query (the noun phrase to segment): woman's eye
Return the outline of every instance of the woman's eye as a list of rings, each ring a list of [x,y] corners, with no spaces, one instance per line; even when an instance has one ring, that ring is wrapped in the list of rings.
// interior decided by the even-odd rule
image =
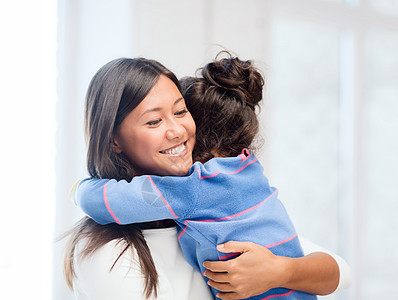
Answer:
[[[189,111],[185,108],[175,113],[175,115],[182,116],[180,115],[184,115]]]
[[[157,120],[155,120],[147,122],[146,124],[150,126],[154,126],[160,123],[162,121],[159,119]]]

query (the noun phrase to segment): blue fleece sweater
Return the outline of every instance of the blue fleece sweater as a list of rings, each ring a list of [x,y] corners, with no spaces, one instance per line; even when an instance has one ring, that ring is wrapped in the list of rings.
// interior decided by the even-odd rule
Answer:
[[[303,253],[294,227],[284,207],[277,197],[278,190],[270,186],[267,179],[263,174],[263,168],[254,155],[245,150],[238,157],[214,158],[204,164],[197,162],[192,166],[187,176],[138,176],[133,178],[132,182],[89,178],[80,182],[74,194],[74,200],[86,214],[100,224],[116,223],[125,224],[144,222],[166,219],[173,219],[177,222],[178,238],[187,261],[203,274],[205,270],[202,264],[207,260],[226,260],[237,256],[238,254],[227,255],[217,251],[216,245],[230,241],[250,241],[268,248],[273,254],[289,257],[302,257]],[[282,288],[277,288],[249,299],[317,299],[314,295]],[[214,295],[219,291],[212,289]]]

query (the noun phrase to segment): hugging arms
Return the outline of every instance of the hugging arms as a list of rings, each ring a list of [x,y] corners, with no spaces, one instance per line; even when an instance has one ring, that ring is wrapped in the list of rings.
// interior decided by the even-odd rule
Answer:
[[[192,166],[192,150],[195,159],[205,163],[220,160],[236,160],[244,147],[250,148],[258,129],[258,121],[254,111],[262,97],[263,78],[253,67],[250,61],[241,61],[235,57],[207,64],[202,71],[203,77],[182,79],[183,96],[180,94],[180,84],[172,73],[156,62],[143,59],[121,59],[110,62],[98,71],[90,84],[86,100],[85,121],[88,146],[87,158],[89,174],[95,178],[113,178],[119,181],[132,182],[141,175],[185,176]],[[176,224],[162,219],[141,219],[141,223],[122,226],[114,224],[101,226],[85,218],[72,232],[65,263],[66,273],[70,286],[77,287],[82,299],[94,291],[83,287],[88,273],[100,282],[103,277],[97,278],[101,273],[89,273],[94,268],[88,262],[99,258],[102,251],[114,242],[125,246],[110,266],[112,275],[117,274],[130,250],[140,266],[139,270],[145,279],[142,285],[132,278],[138,290],[143,290],[146,298],[169,293],[181,293],[179,299],[193,299],[200,289],[203,294],[199,300],[209,296],[195,273],[187,265],[182,273],[195,279],[183,289],[174,286],[181,286],[181,278],[166,274],[168,269],[161,267],[170,261],[162,260],[152,239],[157,229],[162,239],[167,235],[161,230]],[[299,251],[294,253],[295,258],[274,254],[262,244],[235,241],[226,243],[218,253],[238,252],[242,254],[235,258],[225,261],[204,262],[209,285],[214,287],[213,292],[223,299],[245,298],[265,293],[274,288],[283,287],[290,291],[273,290],[274,295],[295,296],[289,292],[297,290],[315,294],[326,294],[335,290],[339,283],[341,264],[329,255],[318,252],[304,256]],[[259,204],[262,200],[239,210],[239,204],[247,204],[243,198],[234,207],[240,213]],[[195,148],[195,127],[190,112],[196,121],[196,144]],[[135,274],[133,268],[127,269],[129,274]],[[268,186],[268,181],[262,181],[262,186]],[[192,248],[191,243],[187,243],[186,250]],[[229,200],[220,196],[220,202]],[[228,225],[224,231],[235,228]],[[114,288],[101,285],[105,290]],[[297,236],[291,240],[298,244]],[[180,259],[182,255],[176,253],[176,259]],[[229,162],[223,167],[231,168]],[[287,228],[293,228],[289,222]],[[275,197],[275,202],[282,208]],[[263,178],[261,174],[255,178]]]

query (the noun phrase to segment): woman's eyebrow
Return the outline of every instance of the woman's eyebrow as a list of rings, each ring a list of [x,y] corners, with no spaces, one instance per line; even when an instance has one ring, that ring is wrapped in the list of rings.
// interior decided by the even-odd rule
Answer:
[[[145,115],[147,113],[157,111],[159,111],[163,108],[159,107],[154,107],[156,108],[152,108],[145,111],[141,114],[141,116]],[[185,100],[183,99],[185,98],[181,97],[179,98],[176,100],[175,100],[173,105],[177,104],[178,103],[182,100]]]
[[[177,99],[174,103],[175,104],[176,104],[185,98],[181,97]]]

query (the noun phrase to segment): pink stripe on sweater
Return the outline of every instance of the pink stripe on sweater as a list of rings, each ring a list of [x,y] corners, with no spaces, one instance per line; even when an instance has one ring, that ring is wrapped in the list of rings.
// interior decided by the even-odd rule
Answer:
[[[251,155],[247,148],[245,148],[241,151],[243,152],[237,156],[241,158],[241,162],[243,162],[248,159]]]
[[[278,242],[268,245],[264,246],[267,248],[271,248],[282,244],[290,241],[294,239],[297,235],[297,233],[294,234],[294,235],[282,241]]]
[[[204,222],[221,221],[234,218],[246,213],[255,209],[261,205],[265,202],[276,193],[278,192],[277,188],[273,193],[264,200],[261,202],[252,207],[240,212],[233,215],[224,217],[222,218],[217,219],[199,220],[195,222]],[[181,232],[178,238],[179,239],[180,239],[182,235],[186,230],[190,221],[191,223],[191,220],[186,220],[184,223],[187,227]]]
[[[278,190],[275,190],[273,193],[264,200],[256,205],[245,210],[240,212],[233,215],[232,215],[217,219],[199,220],[196,222],[208,222],[217,221],[221,221],[234,218],[249,212],[255,209],[261,205],[274,195],[274,194],[278,192]]]
[[[150,181],[156,190],[159,195],[162,199],[174,217],[174,218],[178,219],[177,215],[174,212],[169,204],[163,196],[152,179],[149,175],[146,175],[146,176]]]
[[[287,293],[275,295],[271,295],[261,299],[261,300],[265,300],[270,299],[276,297],[284,297],[290,295],[294,292],[296,291],[294,290],[292,290],[288,292]]]
[[[189,226],[186,226],[183,231],[179,234],[178,239],[179,241],[181,237],[184,233],[188,227]]]
[[[251,164],[257,161],[258,161],[257,157],[255,160],[251,161],[245,165],[243,166],[239,169],[233,172],[227,173],[219,171],[214,173],[210,175],[205,176],[201,176],[198,169],[195,169],[196,172],[197,170],[199,177],[199,179],[202,179],[214,177],[219,174],[225,174],[230,175],[238,173],[244,169]]]
[[[239,252],[235,252],[233,253],[219,257],[220,260],[224,260],[238,255],[242,253]]]
[[[104,186],[103,194],[105,205],[108,211],[116,222],[117,224],[121,224],[121,223],[112,211],[109,204],[107,196],[107,187],[109,180]]]

